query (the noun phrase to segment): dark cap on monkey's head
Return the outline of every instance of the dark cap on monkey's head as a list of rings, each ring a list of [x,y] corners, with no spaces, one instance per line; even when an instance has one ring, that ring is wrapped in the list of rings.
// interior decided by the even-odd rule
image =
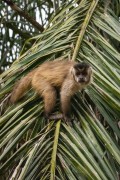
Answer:
[[[85,62],[79,62],[81,63],[76,63],[74,66],[74,68],[79,69],[87,69],[91,66],[87,63]]]

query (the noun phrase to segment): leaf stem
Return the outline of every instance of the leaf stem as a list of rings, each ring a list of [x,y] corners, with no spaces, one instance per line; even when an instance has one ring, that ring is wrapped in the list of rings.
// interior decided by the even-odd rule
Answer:
[[[57,151],[58,141],[60,129],[61,120],[59,120],[56,125],[56,127],[54,139],[53,149],[51,161],[51,175],[50,180],[54,180],[55,179],[55,175],[56,161],[56,155]]]
[[[82,42],[83,37],[85,33],[87,27],[89,23],[91,17],[94,11],[94,9],[95,9],[98,2],[98,0],[93,0],[89,9],[88,10],[87,14],[84,21],[79,34],[76,44],[74,52],[72,57],[72,61],[76,61],[75,60],[78,54],[80,47],[80,46]]]

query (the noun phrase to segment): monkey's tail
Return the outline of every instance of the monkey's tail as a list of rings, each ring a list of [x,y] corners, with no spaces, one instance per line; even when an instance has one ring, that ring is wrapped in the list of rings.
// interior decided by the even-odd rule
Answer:
[[[19,81],[17,83],[14,87],[12,93],[11,92],[10,102],[14,104],[15,103],[24,96],[25,92],[31,87],[31,83],[32,77],[34,73],[32,72],[31,72],[28,74]]]

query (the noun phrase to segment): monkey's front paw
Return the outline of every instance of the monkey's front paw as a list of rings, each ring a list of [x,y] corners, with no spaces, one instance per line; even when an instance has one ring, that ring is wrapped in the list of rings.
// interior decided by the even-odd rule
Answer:
[[[58,120],[63,119],[63,114],[61,113],[57,114],[52,114],[48,115],[50,114],[45,114],[45,119],[52,120]]]
[[[63,119],[63,115],[61,113],[59,114],[51,114],[49,117],[50,120],[58,120]]]

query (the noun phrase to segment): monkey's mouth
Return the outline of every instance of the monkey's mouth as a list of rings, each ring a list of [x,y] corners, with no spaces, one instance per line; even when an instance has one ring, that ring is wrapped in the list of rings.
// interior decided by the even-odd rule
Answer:
[[[79,80],[79,77],[77,82],[80,83],[87,83],[86,79],[84,78],[80,78]]]
[[[86,84],[88,82],[86,78],[77,78],[75,79],[77,83],[84,84]]]
[[[80,80],[77,82],[81,83],[85,83],[86,81],[84,80]]]

